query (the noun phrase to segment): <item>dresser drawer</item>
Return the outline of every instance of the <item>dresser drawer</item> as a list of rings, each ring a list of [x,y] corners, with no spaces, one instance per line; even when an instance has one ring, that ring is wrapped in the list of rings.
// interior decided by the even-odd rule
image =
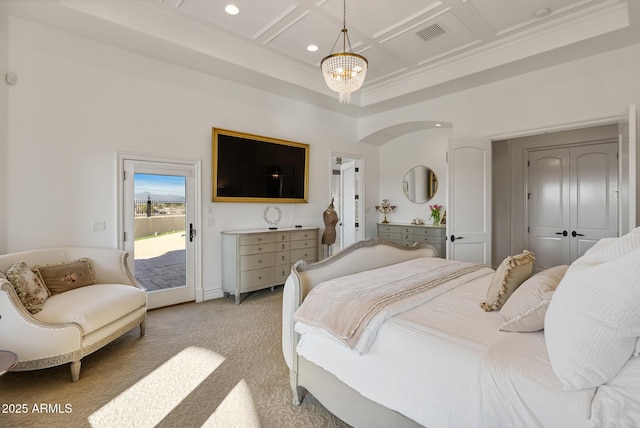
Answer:
[[[442,244],[443,238],[442,236],[434,236],[426,235],[424,236],[414,236],[414,241],[420,243],[438,244]]]
[[[417,228],[413,228],[413,231],[414,235],[419,236],[417,235],[424,236],[444,236],[444,229],[438,228],[421,228],[415,227]]]
[[[240,291],[250,291],[264,288],[274,283],[275,279],[275,266],[270,267],[241,272],[240,277]]]
[[[304,230],[300,231],[296,231],[290,232],[291,236],[291,242],[295,241],[313,239],[317,239],[318,235],[316,230]]]
[[[289,240],[285,242],[276,242],[275,245],[275,251],[287,251],[291,248]]]
[[[385,225],[379,224],[378,227],[378,231],[379,237],[384,233],[389,233],[400,234],[402,231],[402,227],[397,225]]]
[[[317,240],[313,239],[311,239],[307,240],[291,241],[291,250],[306,248],[313,248],[317,247]]]
[[[274,234],[276,243],[277,242],[288,242],[290,239],[290,233],[288,232],[277,232],[275,233]]]
[[[403,233],[401,236],[402,243],[403,242],[414,242],[414,235],[411,233]]]
[[[275,242],[276,235],[272,234],[255,234],[245,235],[240,237],[240,245],[251,245],[265,243],[271,243]]]
[[[275,261],[276,259],[276,264],[290,264],[291,259],[290,256],[290,251],[277,251]]]
[[[240,271],[243,271],[259,269],[265,267],[275,266],[275,253],[271,253],[259,254],[254,255],[240,256]]]
[[[275,277],[276,283],[280,284],[284,283],[290,274],[291,272],[291,268],[290,264],[285,264],[287,265],[277,265],[275,269]]]
[[[400,242],[402,237],[401,233],[389,233],[385,232],[383,233],[379,233],[378,236],[380,238],[392,241],[395,241]]]
[[[317,248],[310,248],[306,249],[301,249],[291,250],[291,262],[294,263],[300,260],[304,260],[308,262],[313,262],[317,261],[318,257]]]
[[[276,243],[262,243],[264,244],[247,245],[243,245],[239,247],[240,254],[241,256],[246,255],[258,254],[272,252],[276,250]]]

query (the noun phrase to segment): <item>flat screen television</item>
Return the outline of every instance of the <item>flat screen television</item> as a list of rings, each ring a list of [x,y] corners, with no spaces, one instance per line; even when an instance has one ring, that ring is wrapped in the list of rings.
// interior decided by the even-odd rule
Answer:
[[[212,201],[217,202],[257,202],[280,203],[308,203],[309,149],[309,145],[300,143],[216,128],[212,128],[212,184],[213,192]]]

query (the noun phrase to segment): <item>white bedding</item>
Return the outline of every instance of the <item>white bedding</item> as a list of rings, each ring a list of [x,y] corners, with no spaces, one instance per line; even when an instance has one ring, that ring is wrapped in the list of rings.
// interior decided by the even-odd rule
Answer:
[[[484,312],[478,304],[485,298],[491,275],[485,275],[440,296],[427,303],[387,320],[367,354],[361,356],[319,329],[297,323],[295,328],[301,335],[297,348],[299,355],[327,370],[369,399],[395,410],[428,427],[460,426],[471,427],[594,427],[589,421],[595,389],[567,392],[552,371],[547,355],[543,333],[510,333],[497,330],[502,321],[498,312]]]

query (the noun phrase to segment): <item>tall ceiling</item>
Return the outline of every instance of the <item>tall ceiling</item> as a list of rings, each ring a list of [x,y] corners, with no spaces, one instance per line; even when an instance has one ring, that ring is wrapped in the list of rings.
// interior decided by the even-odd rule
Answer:
[[[347,0],[346,5],[346,22],[353,51],[368,58],[369,67],[364,85],[353,97],[351,106],[337,103],[337,96],[326,87],[320,72],[320,61],[328,54],[342,50],[341,41],[333,48],[342,28],[344,15],[343,0],[0,0],[0,10],[77,34],[149,56],[354,116],[361,116],[424,100],[507,77],[640,42],[640,1],[632,0]],[[224,7],[231,3],[240,8],[237,15],[227,15]],[[318,51],[307,50],[308,45],[317,45]]]

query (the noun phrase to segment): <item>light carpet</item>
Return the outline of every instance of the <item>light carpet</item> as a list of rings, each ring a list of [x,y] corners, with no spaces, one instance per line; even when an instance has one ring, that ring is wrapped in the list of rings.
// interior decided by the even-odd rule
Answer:
[[[107,428],[140,427],[301,427],[348,427],[307,394],[300,406],[293,406],[288,369],[281,352],[281,324],[282,286],[273,291],[265,290],[249,294],[240,305],[235,305],[233,298],[186,304],[149,311],[146,335],[140,338],[137,327],[109,345],[83,359],[79,382],[71,383],[68,364],[54,368],[28,372],[10,372],[0,378],[0,427],[84,427]]]

